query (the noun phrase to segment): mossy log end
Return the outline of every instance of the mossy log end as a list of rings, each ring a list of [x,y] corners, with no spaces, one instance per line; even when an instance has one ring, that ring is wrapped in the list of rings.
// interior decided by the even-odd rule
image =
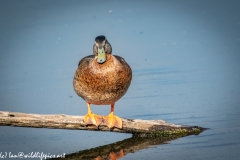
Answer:
[[[205,130],[204,128],[197,126],[188,126],[178,125],[172,124],[162,120],[154,120],[126,119],[122,118],[123,124],[122,129],[115,128],[109,129],[103,121],[98,127],[93,125],[86,125],[83,121],[83,116],[73,116],[61,114],[57,115],[51,115],[31,114],[15,112],[0,111],[0,125],[5,126],[31,127],[36,128],[46,128],[61,129],[82,130],[105,131],[113,132],[130,133],[135,137],[153,137],[157,136],[180,135],[185,135],[198,134]]]

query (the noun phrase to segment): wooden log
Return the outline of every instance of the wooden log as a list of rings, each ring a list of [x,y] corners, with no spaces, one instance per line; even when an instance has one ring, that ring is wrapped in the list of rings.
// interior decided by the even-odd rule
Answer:
[[[123,124],[122,129],[116,128],[109,129],[103,121],[99,126],[90,125],[86,125],[83,121],[83,116],[73,116],[61,114],[57,115],[51,115],[31,114],[15,112],[0,111],[0,125],[5,126],[31,127],[38,128],[44,128],[63,129],[82,130],[105,131],[115,132],[128,133],[132,133],[134,137],[152,137],[156,136],[179,135],[183,135],[198,134],[202,132],[202,131],[206,129],[198,126],[188,126],[178,125],[172,124],[162,120],[154,120],[126,119],[122,118]]]

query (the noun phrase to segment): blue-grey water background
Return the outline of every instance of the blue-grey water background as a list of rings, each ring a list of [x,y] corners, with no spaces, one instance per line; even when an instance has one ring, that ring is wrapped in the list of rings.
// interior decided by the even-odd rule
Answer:
[[[190,136],[171,141],[167,144],[155,146],[126,155],[121,159],[209,159],[213,160],[230,159],[239,160],[240,152],[240,39],[240,2],[236,0],[180,0],[138,1],[107,0],[97,1],[70,1],[2,0],[0,6],[0,111],[9,111],[42,114],[55,114],[84,115],[88,111],[84,101],[75,94],[72,85],[72,80],[79,61],[82,57],[92,54],[92,47],[95,37],[102,34],[106,36],[113,48],[113,54],[119,55],[125,58],[133,70],[133,77],[131,85],[125,96],[116,103],[115,114],[121,117],[135,119],[162,119],[171,123],[206,127],[210,129],[197,136]],[[68,130],[44,129],[25,128],[0,126],[0,153],[39,152],[54,154],[67,154],[116,142],[131,137],[130,134]],[[111,106],[92,106],[93,112],[102,115],[108,115]]]

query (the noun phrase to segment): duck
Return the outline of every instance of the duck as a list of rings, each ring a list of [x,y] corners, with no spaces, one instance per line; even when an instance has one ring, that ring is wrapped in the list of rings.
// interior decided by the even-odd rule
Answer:
[[[114,114],[114,108],[115,104],[127,91],[131,83],[132,77],[132,72],[131,68],[125,60],[121,57],[117,55],[112,55],[112,49],[111,45],[108,41],[104,35],[96,36],[93,48],[93,55],[89,55],[81,59],[78,64],[78,67],[75,73],[73,81],[73,86],[76,94],[85,100],[87,105],[88,111],[84,118],[84,124],[92,124],[96,126],[103,122],[110,128],[116,127],[122,129],[122,121],[119,117]],[[107,116],[102,116],[95,114],[91,111],[90,104],[99,105],[111,105],[110,112]]]

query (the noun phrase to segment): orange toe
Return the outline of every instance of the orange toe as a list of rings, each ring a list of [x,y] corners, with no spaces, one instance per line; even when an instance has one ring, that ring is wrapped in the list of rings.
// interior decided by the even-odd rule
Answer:
[[[104,116],[103,118],[105,123],[106,123],[109,128],[111,128],[116,127],[121,129],[122,127],[122,121],[120,117],[119,119],[119,117],[114,115],[112,111],[108,116]]]
[[[120,151],[116,152],[112,152],[109,154],[109,158],[112,160],[116,160],[121,158],[124,157],[124,152],[122,148]]]
[[[111,159],[112,160],[116,160],[117,158],[116,154],[113,152],[112,151],[109,155],[109,156]]]
[[[87,113],[84,117],[84,122],[87,124],[93,124],[97,126],[102,122],[102,116],[97,115],[92,113]]]
[[[120,151],[116,153],[117,159],[124,157],[124,152],[122,148]]]

